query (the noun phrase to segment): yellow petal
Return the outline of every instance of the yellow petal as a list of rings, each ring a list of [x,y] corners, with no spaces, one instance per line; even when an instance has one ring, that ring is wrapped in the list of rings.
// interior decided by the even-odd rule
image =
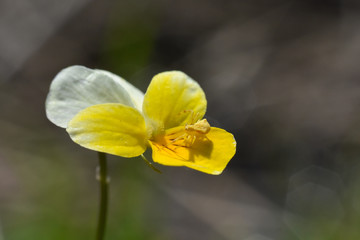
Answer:
[[[205,95],[199,84],[183,73],[179,71],[172,71],[168,72],[164,72],[157,75],[153,78],[144,97],[143,112],[147,119],[150,120],[150,124],[153,126],[155,135],[163,130],[182,125],[187,123],[194,122],[202,118],[205,113],[207,104]]]
[[[166,131],[166,135],[160,136],[150,143],[153,152],[152,155],[154,161],[164,165],[175,166],[185,166],[205,173],[217,175],[221,173],[234,155],[236,150],[236,142],[232,134],[222,129],[211,127],[210,132],[203,137],[197,137],[192,144],[193,145],[187,147],[182,139],[187,136],[184,130],[184,127],[177,127]]]
[[[120,104],[111,103],[107,104],[101,104],[88,107],[77,114],[69,123],[67,130],[73,141],[84,147],[89,149],[112,154],[124,157],[132,157],[140,155],[146,150],[147,144],[147,135],[145,121],[139,111],[131,107]]]

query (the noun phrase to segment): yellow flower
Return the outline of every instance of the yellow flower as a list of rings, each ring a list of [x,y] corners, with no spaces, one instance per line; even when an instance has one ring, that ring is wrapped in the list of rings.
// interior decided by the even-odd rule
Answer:
[[[184,166],[210,174],[220,174],[234,155],[236,148],[236,142],[232,134],[220,128],[211,127],[204,117],[207,103],[204,92],[198,84],[184,73],[177,71],[163,72],[154,77],[144,95],[137,89],[119,77],[108,72],[99,70],[93,70],[78,66],[74,66],[60,72],[54,80],[51,86],[46,105],[47,115],[50,120],[59,126],[65,127],[73,141],[84,147],[94,150],[124,157],[135,157],[144,153],[147,147],[151,146],[153,161],[164,165],[175,166]],[[66,110],[71,104],[73,109]],[[75,87],[72,82],[78,82]]]

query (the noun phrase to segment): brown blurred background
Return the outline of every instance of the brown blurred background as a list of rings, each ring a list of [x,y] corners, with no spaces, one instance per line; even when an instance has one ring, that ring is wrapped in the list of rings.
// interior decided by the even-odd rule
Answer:
[[[111,194],[107,239],[243,240],[327,240],[360,239],[360,110],[360,3],[355,0],[206,0],[191,1],[151,0],[64,0],[60,1],[38,0],[0,0],[0,240],[20,240],[25,239],[48,240],[94,239],[98,199],[98,187],[95,178],[97,155],[73,143],[63,129],[58,128],[46,119],[44,105],[51,79],[63,68],[76,64],[110,71],[123,77],[144,91],[155,73],[168,70],[181,70],[199,82],[207,94],[208,104],[207,118],[212,125],[224,128],[233,133],[238,143],[237,153],[221,176],[211,176],[188,169],[158,166],[164,173],[160,175],[150,169],[139,159],[126,159],[110,156]]]

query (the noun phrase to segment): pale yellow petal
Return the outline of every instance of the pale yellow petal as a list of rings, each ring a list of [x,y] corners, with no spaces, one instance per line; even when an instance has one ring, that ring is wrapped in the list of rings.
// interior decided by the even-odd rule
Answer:
[[[120,104],[110,103],[91,106],[78,113],[69,123],[67,130],[73,141],[84,147],[89,149],[125,157],[134,157],[140,155],[146,150],[147,144],[147,135],[145,121],[143,117],[139,111],[131,107]]]
[[[176,139],[186,137],[185,132],[180,126],[166,131],[166,135],[157,138],[156,141],[150,141],[153,153],[152,152],[153,161],[164,165],[175,166],[184,166],[203,172],[216,175],[220,174],[224,170],[228,163],[234,155],[236,150],[236,142],[232,134],[222,129],[211,127],[210,132],[203,137],[197,137],[191,146],[187,147],[183,146],[182,142],[171,140],[172,139]]]
[[[179,71],[171,71],[169,72],[164,72],[157,75],[153,78],[144,97],[143,112],[147,119],[154,128],[155,135],[163,130],[193,122],[195,122],[203,117],[205,113],[207,104],[205,95],[198,83],[185,74]]]

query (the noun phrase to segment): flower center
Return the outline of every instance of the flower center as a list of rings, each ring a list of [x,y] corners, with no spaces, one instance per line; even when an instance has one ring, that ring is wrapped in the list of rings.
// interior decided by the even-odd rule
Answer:
[[[185,127],[185,131],[190,135],[198,135],[196,136],[206,135],[210,130],[210,125],[207,121],[206,119],[201,119],[203,120],[199,120],[194,124],[187,124]]]
[[[210,125],[205,118],[204,120],[199,120],[194,124],[187,124],[182,130],[177,133],[175,133],[167,135],[169,140],[169,143],[172,145],[184,147],[191,147],[197,139],[202,139],[200,140],[206,139],[206,134],[211,130]]]
[[[209,124],[206,119],[202,119],[193,124],[188,124],[184,126],[175,127],[166,131],[164,135],[158,135],[152,142],[158,149],[172,157],[177,158],[181,160],[187,160],[182,157],[183,151],[189,151],[193,144],[195,149],[197,144],[203,141],[210,142],[206,135],[210,132],[211,128]]]

